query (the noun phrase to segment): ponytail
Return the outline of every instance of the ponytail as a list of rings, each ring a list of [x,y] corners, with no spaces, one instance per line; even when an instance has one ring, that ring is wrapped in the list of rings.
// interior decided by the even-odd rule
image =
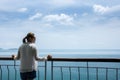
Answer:
[[[24,37],[23,39],[23,43],[27,43],[26,39],[28,38]]]

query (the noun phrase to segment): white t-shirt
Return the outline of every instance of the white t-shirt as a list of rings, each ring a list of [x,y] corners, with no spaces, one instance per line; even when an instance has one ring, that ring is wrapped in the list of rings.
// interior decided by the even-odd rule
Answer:
[[[30,72],[34,70],[36,71],[37,69],[37,60],[46,60],[46,58],[41,58],[37,56],[37,51],[36,47],[34,43],[24,43],[26,44],[22,44],[19,49],[18,52],[18,54],[16,58],[15,57],[16,60],[20,59],[20,72]]]

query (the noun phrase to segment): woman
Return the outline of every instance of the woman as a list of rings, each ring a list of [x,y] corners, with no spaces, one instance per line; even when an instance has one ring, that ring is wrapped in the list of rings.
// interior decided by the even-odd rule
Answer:
[[[37,64],[36,60],[37,61],[42,60],[47,60],[48,57],[49,60],[51,57],[52,56],[48,55],[47,58],[43,58],[38,57],[37,54],[37,50],[35,46],[35,41],[36,39],[34,33],[28,33],[26,37],[23,39],[23,43],[19,48],[17,56],[15,56],[13,55],[12,57],[17,60],[21,59],[20,60],[20,75],[22,80],[34,80],[35,77],[36,79]]]

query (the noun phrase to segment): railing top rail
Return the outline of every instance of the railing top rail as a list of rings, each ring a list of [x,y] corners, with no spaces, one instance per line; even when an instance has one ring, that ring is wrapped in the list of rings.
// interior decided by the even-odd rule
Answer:
[[[76,62],[120,62],[120,58],[53,58],[48,60],[49,61],[64,61],[73,62],[71,61]],[[0,60],[13,60],[13,58],[11,57],[0,57]]]
[[[13,58],[11,57],[0,57],[0,60],[13,60]]]
[[[68,61],[81,62],[120,62],[120,58],[53,58],[48,61]]]

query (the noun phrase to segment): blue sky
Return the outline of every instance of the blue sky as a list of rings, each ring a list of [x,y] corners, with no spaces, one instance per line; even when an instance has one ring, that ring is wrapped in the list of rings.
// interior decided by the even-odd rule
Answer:
[[[22,38],[29,32],[34,32],[37,38],[36,45],[41,49],[120,49],[120,0],[0,0],[0,35],[1,33],[0,46],[2,48],[17,48],[21,45],[22,41]]]

